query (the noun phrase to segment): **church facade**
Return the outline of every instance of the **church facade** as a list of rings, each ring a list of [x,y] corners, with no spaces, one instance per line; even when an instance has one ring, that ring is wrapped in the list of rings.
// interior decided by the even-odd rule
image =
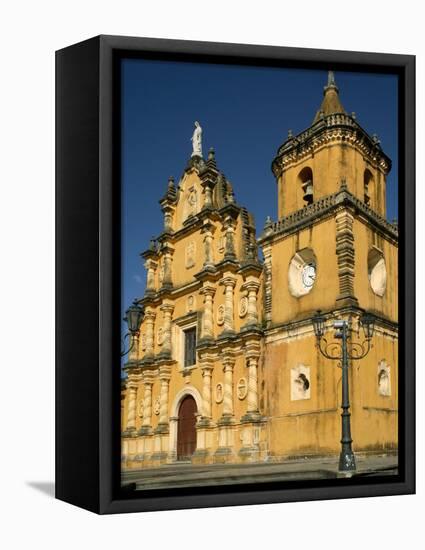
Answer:
[[[313,328],[313,317],[319,309],[325,318],[325,336],[332,340],[334,319],[345,319],[350,325],[350,346],[362,341],[359,320],[364,311],[375,315],[375,330],[370,351],[364,359],[350,363],[349,372],[353,450],[358,453],[397,452],[398,394],[398,227],[386,221],[386,177],[392,165],[376,137],[367,135],[353,115],[345,113],[331,72],[323,99],[310,127],[298,135],[289,134],[271,164],[278,190],[278,220],[268,219],[258,239],[252,215],[236,201],[233,187],[219,169],[212,149],[202,158],[200,124],[196,125],[193,140],[193,153],[178,184],[170,177],[165,194],[160,200],[164,224],[163,231],[142,254],[147,275],[145,295],[138,300],[144,311],[140,332],[133,337],[121,394],[122,470],[148,468],[178,462],[198,464],[279,461],[295,457],[336,456],[340,449],[341,368],[320,354]]]

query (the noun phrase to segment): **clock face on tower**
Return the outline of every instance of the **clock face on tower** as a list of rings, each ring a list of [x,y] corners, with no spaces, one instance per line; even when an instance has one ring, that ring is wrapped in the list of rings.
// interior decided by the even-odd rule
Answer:
[[[308,264],[303,266],[302,271],[302,282],[304,286],[304,287],[308,288],[312,287],[315,281],[316,275],[316,269],[314,265],[312,264]]]
[[[316,259],[313,250],[309,248],[307,248],[298,251],[293,257],[289,265],[288,278],[289,290],[292,295],[297,298],[301,297],[309,293],[314,286],[317,274]]]

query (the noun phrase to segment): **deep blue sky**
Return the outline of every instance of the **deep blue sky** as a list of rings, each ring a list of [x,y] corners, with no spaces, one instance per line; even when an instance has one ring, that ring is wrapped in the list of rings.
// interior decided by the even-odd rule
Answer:
[[[323,97],[323,88],[327,80],[327,71],[217,65],[128,59],[122,62],[122,304],[123,312],[134,298],[142,296],[145,284],[145,273],[139,253],[148,247],[150,237],[162,232],[163,218],[158,201],[165,191],[168,177],[172,174],[178,181],[191,154],[191,138],[194,120],[199,120],[203,129],[203,152],[205,158],[210,147],[214,147],[218,166],[233,184],[236,200],[254,213],[258,235],[268,214],[275,220],[277,211],[276,183],[270,167],[277,149],[286,138],[289,128],[296,134],[310,126]],[[348,113],[354,111],[361,126],[370,134],[377,133],[383,149],[393,162],[393,168],[387,180],[387,213],[390,221],[397,216],[397,77],[390,75],[338,72],[335,76],[343,105]]]

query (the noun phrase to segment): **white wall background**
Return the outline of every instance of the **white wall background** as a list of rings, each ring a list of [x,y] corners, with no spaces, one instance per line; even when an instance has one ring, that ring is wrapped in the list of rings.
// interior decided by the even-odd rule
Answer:
[[[54,196],[54,50],[98,34],[110,34],[400,53],[417,54],[418,139],[417,204],[424,205],[423,179],[425,68],[422,4],[413,0],[377,2],[354,0],[350,2],[317,0],[297,2],[271,1],[174,1],[44,0],[4,2],[0,17],[0,172],[0,212],[1,412],[0,495],[1,515],[0,544],[4,549],[37,548],[135,548],[243,548],[288,547],[315,548],[373,548],[383,544],[388,549],[406,547],[424,538],[422,532],[424,498],[424,401],[418,402],[418,495],[342,501],[273,505],[99,517],[53,499],[30,484],[52,482],[54,474]],[[418,387],[423,389],[423,349],[418,351]],[[424,258],[418,249],[418,276],[424,271]],[[418,220],[419,242],[424,235],[424,215]],[[423,286],[419,290],[419,312],[425,309]]]

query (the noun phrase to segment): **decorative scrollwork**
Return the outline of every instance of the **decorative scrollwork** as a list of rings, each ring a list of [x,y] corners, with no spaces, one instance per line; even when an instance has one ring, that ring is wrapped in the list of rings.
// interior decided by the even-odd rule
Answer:
[[[361,343],[359,342],[350,342],[351,353],[349,355],[349,359],[354,360],[359,360],[365,357],[369,352],[371,348],[371,343],[370,339],[369,339]]]
[[[329,359],[333,360],[342,359],[342,347],[340,343],[335,341],[329,342],[324,338],[321,338],[318,343],[319,348],[322,355]],[[347,357],[348,360],[359,360],[364,358],[369,352],[371,348],[371,343],[370,338],[361,343],[359,342],[349,342],[350,350]]]
[[[326,358],[334,360],[341,359],[342,356],[340,351],[337,353],[334,352],[337,350],[341,350],[341,345],[337,342],[334,341],[330,342],[327,341],[326,338],[321,338],[318,343],[320,351]]]

